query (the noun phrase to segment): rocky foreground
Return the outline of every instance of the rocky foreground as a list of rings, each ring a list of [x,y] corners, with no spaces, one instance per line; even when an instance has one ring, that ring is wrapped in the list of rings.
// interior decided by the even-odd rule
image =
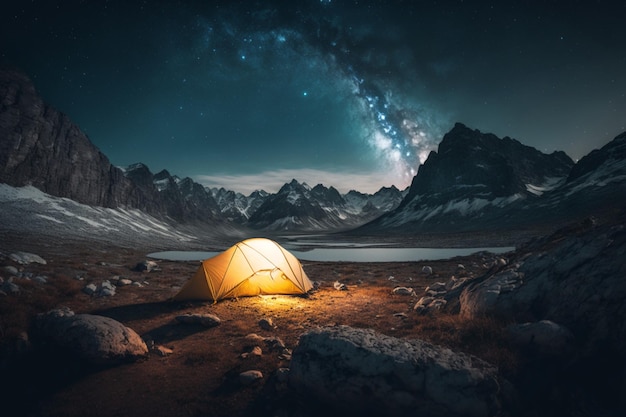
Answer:
[[[623,212],[610,221],[590,218],[545,237],[532,239],[515,251],[501,256],[485,253],[437,262],[375,263],[309,262],[303,265],[317,287],[306,297],[252,297],[215,303],[174,303],[170,299],[197,268],[198,262],[148,261],[142,251],[74,247],[64,256],[15,250],[3,252],[0,285],[2,394],[3,415],[123,416],[208,415],[260,416],[373,415],[486,416],[624,415],[626,408],[626,303],[626,233]]]

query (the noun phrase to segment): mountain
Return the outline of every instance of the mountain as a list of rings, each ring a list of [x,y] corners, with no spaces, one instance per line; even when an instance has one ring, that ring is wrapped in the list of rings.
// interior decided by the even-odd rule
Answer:
[[[210,189],[211,194],[218,204],[219,209],[223,216],[232,221],[239,224],[245,224],[249,218],[258,208],[269,195],[266,191],[260,190],[254,191],[248,196],[220,187],[222,188],[214,188]]]
[[[397,208],[356,229],[353,233],[390,233],[413,234],[423,232],[450,232],[519,229],[534,227],[550,228],[606,208],[622,206],[626,200],[624,190],[626,176],[624,172],[624,133],[601,149],[591,153],[576,164],[563,152],[545,154],[508,137],[499,138],[492,134],[484,133],[458,123],[443,138],[437,152],[431,152],[413,180],[407,195]]]
[[[113,166],[108,159],[67,116],[44,103],[30,80],[21,73],[8,70],[0,70],[0,97],[2,105],[0,109],[0,182],[16,187],[31,185],[49,195],[68,198],[82,204],[112,208],[124,207],[141,210],[154,216],[179,222],[200,221],[206,223],[223,221],[217,204],[210,193],[189,178],[181,180],[165,171],[153,175],[144,164],[136,164],[124,169]]]
[[[384,188],[373,195],[362,194],[356,191],[351,191],[345,195],[341,195],[337,189],[319,184],[312,188],[305,183],[300,183],[294,179],[290,183],[286,183],[276,194],[269,195],[249,218],[246,225],[254,229],[292,231],[335,231],[351,229],[376,217],[399,204],[402,199],[403,195],[396,187]]]
[[[106,156],[100,152],[67,116],[44,103],[37,93],[31,81],[23,74],[13,71],[0,69],[0,183],[5,183],[17,187],[31,185],[49,194],[68,198],[81,203],[107,207],[128,206],[141,208],[150,211],[155,208],[146,202],[147,198],[124,176],[122,171],[111,165]]]
[[[181,178],[164,170],[154,174],[142,162],[123,168],[115,167],[65,115],[44,103],[27,77],[12,70],[0,70],[0,182],[16,188],[32,186],[49,196],[63,198],[91,207],[141,211],[173,228],[197,227],[205,232],[223,230],[238,234],[256,231],[322,232],[347,231],[356,234],[409,234],[496,230],[516,230],[541,227],[553,228],[558,225],[597,212],[610,213],[623,208],[626,194],[626,132],[583,158],[576,164],[563,152],[543,153],[508,137],[501,138],[457,123],[420,167],[409,188],[401,191],[394,187],[384,187],[374,194],[366,194],[353,190],[343,195],[336,189],[319,184],[312,188],[295,180],[285,184],[276,194],[257,191],[247,196],[223,189],[208,189],[188,178]],[[7,199],[6,208],[16,202]]]
[[[536,205],[539,210],[547,211],[565,217],[582,217],[592,213],[604,213],[609,215],[621,211],[626,205],[626,131],[602,147],[593,151],[578,161],[571,171],[565,183],[551,192],[546,194]]]

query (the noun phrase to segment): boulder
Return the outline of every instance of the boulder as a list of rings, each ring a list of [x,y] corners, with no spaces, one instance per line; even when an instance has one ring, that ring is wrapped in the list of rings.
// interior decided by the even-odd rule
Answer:
[[[75,314],[70,309],[62,308],[39,314],[34,321],[32,335],[33,343],[37,348],[71,355],[95,365],[110,365],[144,358],[148,353],[147,345],[136,332],[111,318],[97,315],[83,314]]]
[[[626,255],[626,228],[622,225],[596,225],[592,222],[585,222],[557,231],[552,235],[531,242],[517,250],[508,263],[472,281],[463,290],[460,296],[460,313],[467,318],[489,315],[523,323],[549,320],[568,328],[582,347],[581,353],[593,356],[595,351],[609,350],[626,354],[626,309],[623,301],[626,297],[626,264],[623,260]]]
[[[293,354],[290,366],[289,385],[298,392],[305,393],[315,401],[337,412],[346,412],[352,415],[378,413],[385,415],[469,416],[476,417],[497,415],[501,410],[503,380],[499,378],[496,368],[479,358],[460,353],[419,340],[406,340],[379,334],[370,329],[358,329],[345,326],[319,328],[303,334]]]

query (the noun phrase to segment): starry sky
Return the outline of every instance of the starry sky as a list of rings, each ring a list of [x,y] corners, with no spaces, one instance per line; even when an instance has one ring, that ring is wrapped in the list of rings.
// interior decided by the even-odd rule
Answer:
[[[0,8],[0,64],[24,71],[32,80],[45,101],[69,116],[116,166],[124,166],[143,161],[155,173],[163,169],[180,177],[189,177],[209,187],[223,187],[247,194],[258,188],[273,192],[293,178],[313,186],[319,183],[345,191],[376,192],[381,186],[407,187],[423,161],[456,122],[503,137],[508,136],[547,153],[560,149],[576,160],[626,130],[626,3],[613,1],[367,1],[329,0],[275,1],[132,1],[23,0],[3,2]]]

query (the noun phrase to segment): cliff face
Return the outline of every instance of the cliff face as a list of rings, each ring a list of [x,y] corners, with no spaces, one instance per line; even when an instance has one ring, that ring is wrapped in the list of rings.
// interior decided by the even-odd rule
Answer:
[[[107,157],[101,153],[66,115],[45,104],[37,93],[33,84],[25,75],[9,70],[0,70],[0,182],[15,186],[32,185],[51,195],[66,197],[81,203],[106,207],[129,206],[141,208],[146,205],[146,200],[132,182],[126,178],[121,170],[111,165]]]
[[[166,171],[153,175],[147,167],[141,163],[135,164],[125,170],[113,166],[108,159],[67,116],[44,103],[29,78],[18,72],[0,69],[0,182],[16,187],[31,185],[50,195],[67,198],[91,206],[135,208],[157,217],[172,219],[179,222],[196,221],[210,223],[221,220],[218,207],[210,192],[188,178],[181,180],[169,175]]]
[[[409,193],[403,204],[408,202],[418,196],[439,196],[440,203],[463,197],[479,197],[491,200],[500,197],[507,197],[517,193],[527,193],[527,184],[539,184],[552,177],[566,177],[574,163],[564,152],[555,152],[548,155],[508,137],[501,139],[492,134],[484,133],[457,123],[452,130],[445,135],[436,152],[432,152],[413,180]]]

